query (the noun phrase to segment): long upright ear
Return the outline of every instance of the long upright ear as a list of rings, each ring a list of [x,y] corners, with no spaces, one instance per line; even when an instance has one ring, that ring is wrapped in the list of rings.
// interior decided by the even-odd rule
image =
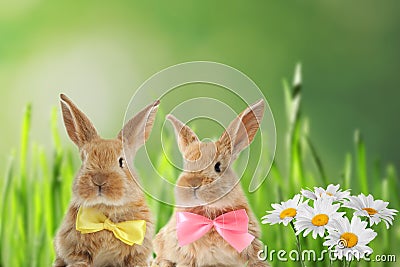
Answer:
[[[174,128],[176,137],[180,151],[181,151],[182,155],[185,155],[186,151],[186,148],[191,144],[196,142],[200,142],[196,134],[192,131],[190,127],[184,124],[179,120],[171,114],[168,114],[166,117],[172,124]]]
[[[80,148],[86,143],[98,137],[97,131],[91,122],[85,114],[77,108],[77,107],[65,94],[60,94],[61,101],[60,99],[64,123],[68,134],[71,140]]]
[[[149,137],[153,126],[160,101],[156,99],[156,101],[146,107],[140,111],[126,123],[122,130],[119,133],[117,138],[118,138],[123,142],[124,146],[125,152],[128,156],[133,157],[136,153],[139,148],[144,144]]]
[[[219,140],[219,144],[223,150],[228,151],[235,157],[245,148],[252,142],[258,130],[263,117],[265,106],[265,102],[261,99],[255,103],[254,103],[247,108],[241,113],[233,120],[225,131],[221,136]]]

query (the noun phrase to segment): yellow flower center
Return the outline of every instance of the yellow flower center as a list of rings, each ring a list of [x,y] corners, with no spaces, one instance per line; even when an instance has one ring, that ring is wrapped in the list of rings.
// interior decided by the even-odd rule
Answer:
[[[354,234],[349,232],[345,232],[340,236],[340,240],[343,246],[348,247],[346,248],[351,248],[355,246],[358,242],[358,237]]]
[[[333,196],[333,194],[328,192],[325,193],[329,196]]]
[[[329,220],[329,217],[325,214],[317,214],[317,215],[313,217],[311,221],[313,225],[318,226],[323,226],[327,224]]]
[[[295,217],[297,213],[296,209],[292,208],[288,208],[284,210],[280,213],[280,219],[283,219],[287,217]]]
[[[366,212],[370,215],[373,215],[379,212],[375,209],[371,208],[363,208],[363,210],[368,211]]]

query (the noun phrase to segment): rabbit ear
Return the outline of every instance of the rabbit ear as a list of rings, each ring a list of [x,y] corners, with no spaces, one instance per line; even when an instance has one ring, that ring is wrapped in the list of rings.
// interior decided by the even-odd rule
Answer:
[[[77,108],[77,106],[65,95],[60,93],[61,102],[60,100],[61,105],[64,123],[68,134],[71,140],[80,148],[86,143],[98,137],[97,131],[91,122],[85,114]]]
[[[179,149],[184,156],[187,146],[195,142],[199,142],[199,140],[197,136],[192,130],[190,127],[184,124],[179,120],[171,114],[169,114],[165,117],[171,122],[174,127],[175,133],[178,143]]]
[[[265,105],[264,101],[261,99],[255,103],[254,103],[247,108],[234,119],[230,124],[226,130],[222,135],[219,140],[220,146],[224,149],[231,152],[234,158],[245,148],[252,142],[258,130],[263,117]]]
[[[124,144],[125,154],[129,151],[129,155],[132,157],[137,151],[146,141],[149,137],[153,126],[160,101],[156,99],[156,101],[146,107],[140,111],[126,123],[122,130],[119,132],[118,137]]]

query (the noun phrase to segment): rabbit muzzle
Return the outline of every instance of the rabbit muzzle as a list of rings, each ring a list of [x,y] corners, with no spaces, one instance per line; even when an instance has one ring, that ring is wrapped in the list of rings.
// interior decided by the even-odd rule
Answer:
[[[206,185],[207,185],[213,182],[212,178],[206,176],[195,174],[185,174],[180,177],[177,183],[176,191],[177,201],[183,204],[193,205],[195,204],[197,205],[205,202],[204,195],[204,190],[207,190]]]
[[[180,177],[180,178],[177,185],[181,187],[185,187],[193,189],[193,191],[195,191],[199,189],[200,187],[211,183],[214,179],[205,176],[193,174],[188,174]]]
[[[107,176],[103,174],[96,174],[91,177],[91,180],[95,187],[96,185],[98,190],[97,195],[101,196],[102,194],[102,190],[106,184],[108,179],[107,180]]]

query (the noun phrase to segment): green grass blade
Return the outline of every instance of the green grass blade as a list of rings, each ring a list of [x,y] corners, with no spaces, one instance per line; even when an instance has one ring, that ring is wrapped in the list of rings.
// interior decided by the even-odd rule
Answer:
[[[356,155],[357,163],[357,171],[358,179],[360,187],[362,193],[367,194],[369,193],[368,186],[367,170],[366,155],[365,144],[361,135],[359,131],[356,131],[355,134]]]
[[[288,85],[285,81],[284,85],[285,99],[286,111],[290,113],[287,114],[288,119],[287,144],[287,153],[288,175],[292,181],[293,185],[297,185],[292,189],[298,190],[300,186],[304,184],[303,181],[303,174],[304,176],[302,165],[301,144],[300,140],[301,136],[300,111],[301,97],[301,66],[299,63],[296,67],[294,77],[292,90],[290,90]]]
[[[32,109],[31,104],[28,104],[25,109],[22,125],[21,131],[20,146],[20,173],[22,181],[26,176],[27,174],[27,156],[29,141],[30,130],[31,124],[31,113]]]
[[[24,114],[21,128],[20,149],[20,157],[19,168],[20,172],[19,187],[16,193],[18,197],[18,202],[20,202],[20,212],[22,215],[22,220],[20,221],[19,234],[26,240],[20,245],[24,251],[26,246],[28,248],[31,236],[29,235],[30,231],[30,219],[29,221],[30,213],[30,189],[28,173],[29,164],[28,163],[29,139],[30,135],[32,110],[31,104],[27,104]],[[30,253],[28,249],[26,257],[20,257],[21,262],[29,261]]]
[[[307,135],[306,138],[306,142],[310,150],[312,158],[316,165],[320,176],[324,184],[326,185],[328,184],[328,180],[326,174],[322,161],[317,152],[316,149],[311,140]]]
[[[7,169],[4,180],[4,185],[2,189],[1,196],[0,217],[1,215],[0,228],[0,266],[8,266],[4,260],[3,254],[5,248],[8,244],[5,233],[5,227],[9,214],[9,207],[8,202],[9,197],[12,192],[11,188],[13,173],[14,162],[15,152],[12,152],[9,161]]]
[[[344,189],[348,189],[352,188],[351,184],[352,166],[352,157],[350,153],[347,153],[345,159],[345,163],[343,176],[344,183],[343,187]]]

